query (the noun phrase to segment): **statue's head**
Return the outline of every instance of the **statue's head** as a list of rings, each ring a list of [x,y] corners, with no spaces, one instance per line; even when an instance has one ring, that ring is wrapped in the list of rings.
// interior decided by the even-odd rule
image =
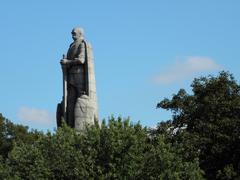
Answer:
[[[73,40],[75,41],[79,39],[83,39],[83,35],[84,33],[83,29],[79,27],[75,27],[72,31],[71,33],[72,35]]]

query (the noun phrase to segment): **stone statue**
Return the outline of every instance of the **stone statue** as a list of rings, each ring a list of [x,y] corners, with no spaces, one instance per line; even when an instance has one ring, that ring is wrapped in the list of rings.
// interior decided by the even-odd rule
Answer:
[[[59,128],[60,125],[63,118],[69,126],[76,129],[80,131],[84,129],[86,125],[90,125],[98,121],[98,113],[96,93],[96,86],[94,69],[93,56],[91,45],[85,41],[83,35],[84,33],[82,28],[77,27],[72,30],[72,37],[74,41],[71,43],[67,53],[67,56],[63,54],[63,58],[60,61],[63,73],[63,98],[62,102],[58,104],[57,113],[57,124]]]

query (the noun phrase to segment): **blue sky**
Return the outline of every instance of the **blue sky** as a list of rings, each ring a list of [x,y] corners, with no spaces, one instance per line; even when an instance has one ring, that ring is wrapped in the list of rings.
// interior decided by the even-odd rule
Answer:
[[[156,0],[125,0],[117,1],[109,0],[95,1],[91,0],[87,1],[76,0],[64,1],[48,0],[36,1],[28,0],[16,1],[10,0],[1,2],[0,9],[0,51],[1,55],[0,88],[0,112],[6,117],[17,123],[41,130],[52,130],[56,127],[55,118],[56,105],[62,99],[62,76],[59,61],[71,42],[71,29],[76,26],[84,27],[86,39],[91,42],[94,51],[99,111],[101,119],[107,118],[112,115],[126,117],[130,116],[133,122],[139,121],[144,125],[154,127],[158,122],[171,118],[170,113],[156,108],[156,104],[165,97],[170,97],[180,89],[184,88],[191,94],[190,85],[194,77],[211,74],[215,75],[221,70],[230,71],[239,82],[240,76],[239,66],[240,54],[240,1],[236,0],[227,1],[207,0],[196,1],[192,0],[174,0],[170,1]]]

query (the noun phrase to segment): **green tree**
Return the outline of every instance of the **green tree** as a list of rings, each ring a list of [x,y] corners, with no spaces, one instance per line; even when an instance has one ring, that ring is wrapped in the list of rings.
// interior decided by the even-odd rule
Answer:
[[[171,143],[167,143],[168,140],[166,139],[165,135],[160,134],[151,139],[151,143],[149,144],[149,148],[147,152],[146,150],[145,157],[144,155],[145,159],[144,169],[142,172],[142,177],[147,177],[147,179],[163,179],[163,180],[167,179],[172,180],[193,179],[198,180],[203,179],[202,174],[203,176],[203,173],[199,166],[198,161],[198,159],[196,159],[191,162],[186,161],[183,157],[182,152],[182,150],[180,146],[176,146]]]
[[[162,135],[151,136],[146,128],[143,128],[139,123],[135,124],[130,123],[129,119],[124,119],[120,118],[116,119],[111,117],[106,125],[104,120],[100,129],[99,124],[86,128],[85,132],[79,133],[63,124],[55,133],[40,134],[34,142],[30,143],[22,141],[21,143],[13,143],[13,147],[4,163],[0,167],[0,178],[5,179],[33,179],[175,179],[202,179],[202,174],[197,161],[191,162],[186,161],[180,154],[181,151],[170,143],[167,143]]]
[[[42,133],[35,130],[29,131],[27,126],[13,124],[11,121],[2,116],[1,112],[0,115],[0,155],[5,159],[10,151],[12,150],[14,143],[23,143],[21,142],[32,144]]]
[[[142,171],[144,166],[144,151],[146,151],[146,146],[148,139],[147,132],[146,128],[142,128],[142,127],[139,123],[135,124],[130,123],[129,119],[121,120],[123,119],[119,117],[117,120],[112,117],[109,121],[107,126],[103,121],[100,131],[99,142],[99,150],[97,160],[98,158],[98,165],[102,171],[102,175],[101,175],[103,179],[131,179],[135,178],[140,177]]]
[[[168,130],[172,136],[168,139],[173,143],[182,144],[184,148],[184,158],[190,161],[198,157],[200,161],[200,167],[204,170],[206,178],[211,179],[232,179],[240,177],[240,114],[240,87],[232,75],[226,72],[222,72],[216,77],[210,76],[195,79],[192,84],[193,95],[187,94],[185,90],[181,89],[177,94],[173,95],[172,100],[166,99],[158,103],[157,107],[173,111],[173,118]],[[162,130],[162,126],[159,126],[158,132]]]

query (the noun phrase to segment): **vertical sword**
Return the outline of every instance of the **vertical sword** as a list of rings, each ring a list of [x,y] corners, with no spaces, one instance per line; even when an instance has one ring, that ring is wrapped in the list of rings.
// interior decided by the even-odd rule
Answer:
[[[67,123],[67,93],[68,95],[67,88],[67,70],[66,65],[62,65],[63,79],[63,117],[66,123]],[[63,56],[64,60],[66,58],[65,55]]]

